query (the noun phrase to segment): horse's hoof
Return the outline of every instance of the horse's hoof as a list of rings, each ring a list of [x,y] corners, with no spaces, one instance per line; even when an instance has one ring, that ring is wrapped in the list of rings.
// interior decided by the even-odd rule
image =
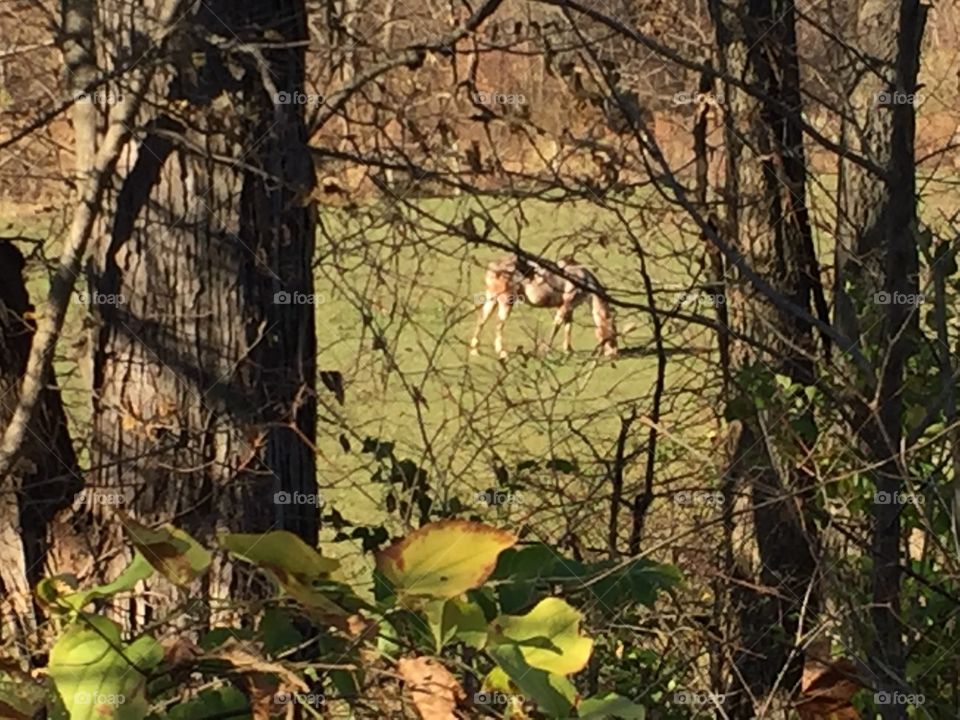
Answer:
[[[476,348],[471,348],[469,352],[470,357],[478,357],[480,353],[478,349]]]
[[[501,350],[498,354],[498,358],[501,360],[505,360],[508,358],[508,354],[506,350]]]

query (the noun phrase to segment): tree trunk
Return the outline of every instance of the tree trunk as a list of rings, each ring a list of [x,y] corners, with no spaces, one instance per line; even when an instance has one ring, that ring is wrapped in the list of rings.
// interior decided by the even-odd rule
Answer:
[[[900,463],[903,422],[903,391],[906,363],[914,348],[918,323],[918,306],[903,299],[918,295],[918,255],[916,242],[915,115],[915,94],[926,8],[915,0],[878,0],[861,5],[856,24],[860,50],[848,88],[847,129],[844,142],[886,172],[886,178],[852,164],[841,173],[837,250],[836,322],[855,342],[858,337],[862,347],[876,348],[874,366],[882,368],[879,378],[857,377],[856,386],[865,398],[875,398],[875,408],[859,405],[859,398],[852,398],[860,448],[876,487],[873,509],[872,577],[874,643],[869,662],[877,691],[891,693],[902,692],[906,686],[906,664],[900,614],[901,536],[900,504],[888,501],[900,493],[909,470]],[[898,720],[907,716],[905,707],[888,703],[879,707],[883,720]],[[860,57],[873,58],[873,63],[865,64]]]
[[[316,472],[312,446],[316,432],[315,343],[312,265],[316,209],[303,203],[315,183],[304,121],[304,51],[308,31],[303,0],[233,2],[220,0],[191,7],[162,42],[155,27],[159,0],[135,7],[112,1],[99,5],[100,65],[104,72],[118,71],[132,56],[160,64],[137,124],[141,131],[129,144],[119,163],[89,268],[97,330],[93,361],[94,387],[91,485],[123,499],[125,512],[146,524],[170,520],[210,547],[217,531],[291,530],[315,545],[319,526],[318,504],[274,502],[276,493],[316,497]],[[219,554],[201,586],[178,592],[160,580],[152,581],[135,605],[113,608],[130,628],[162,618],[180,598],[207,596],[222,603],[257,593]],[[131,557],[109,506],[92,505],[84,534],[90,543],[91,576],[114,577]],[[122,95],[122,82],[111,90]]]
[[[799,460],[817,436],[810,412],[790,416],[793,393],[773,392],[775,375],[786,376],[795,386],[813,382],[814,342],[809,324],[780,311],[743,279],[728,276],[729,318],[734,337],[729,344],[733,386],[726,413],[733,421],[732,455],[724,481],[725,524],[732,551],[727,560],[728,593],[734,609],[732,675],[725,709],[730,718],[773,716],[784,709],[798,687],[803,666],[803,651],[793,642],[799,630],[809,627],[820,605],[815,571],[820,541],[808,507],[812,493],[812,477],[799,466]],[[791,0],[751,2],[747,15],[714,1],[711,8],[717,30],[721,71],[755,85],[769,100],[760,101],[728,83],[724,85],[727,160],[725,196],[726,216],[721,226],[751,267],[778,292],[803,309],[811,309],[819,284],[804,200],[806,170],[799,128],[800,96]],[[750,346],[751,340],[773,350],[762,353]],[[744,544],[732,549],[734,540]]]
[[[34,636],[40,615],[32,599],[32,589],[43,576],[49,548],[52,521],[57,512],[70,505],[82,485],[56,379],[51,377],[42,392],[40,402],[29,426],[25,443],[10,475],[0,481],[0,607],[3,625],[0,640],[34,641],[29,645],[38,646]],[[16,247],[5,241],[0,241],[0,432],[5,430],[19,401],[21,387],[36,326],[30,316],[33,311],[23,279],[24,259]]]

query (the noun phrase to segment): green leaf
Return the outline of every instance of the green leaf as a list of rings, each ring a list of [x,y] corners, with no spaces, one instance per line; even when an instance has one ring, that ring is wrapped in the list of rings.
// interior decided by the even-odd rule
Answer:
[[[435,649],[437,653],[449,642],[455,639],[477,649],[482,649],[486,642],[488,632],[487,621],[481,608],[476,603],[454,599],[444,600],[431,600],[425,604],[423,609],[435,641]]]
[[[537,704],[540,709],[551,717],[560,718],[567,718],[571,716],[577,690],[567,678],[533,667],[527,663],[521,649],[515,645],[501,645],[489,648],[488,652],[525,697]],[[499,681],[494,678],[488,678],[492,684]]]
[[[264,650],[269,654],[274,655],[296,646],[303,642],[303,635],[297,630],[289,613],[280,608],[269,608],[264,611],[258,627],[258,635],[262,639]]]
[[[639,603],[649,607],[653,605],[662,590],[671,588],[680,582],[681,578],[679,571],[674,566],[657,564],[644,560],[637,560],[621,566],[608,562],[588,567],[586,577],[601,575],[600,579],[588,586],[602,609],[608,613],[613,613],[627,603]]]
[[[609,694],[603,697],[595,697],[587,699],[581,702],[578,708],[578,717],[584,720],[602,720],[613,717],[628,720],[644,720],[646,716],[645,708],[636,704],[624,697],[614,694]]]
[[[206,571],[211,561],[211,554],[186,532],[170,524],[165,524],[156,529],[151,529],[128,516],[118,513],[122,522],[125,534],[133,545],[154,568],[170,581],[179,586],[187,586]]]
[[[496,590],[502,613],[510,614],[517,613],[528,609],[539,599],[550,594],[550,585],[566,578],[576,578],[579,585],[586,576],[586,566],[560,554],[553,548],[545,544],[537,543],[518,548],[512,548],[505,551],[501,555],[492,579],[496,581]]]
[[[55,598],[55,602],[62,607],[78,612],[95,599],[110,597],[118,593],[132,591],[138,582],[147,579],[153,575],[155,569],[143,556],[139,551],[135,551],[132,561],[116,579],[110,583],[93,587],[89,589],[72,593],[59,595]]]
[[[363,440],[361,452],[368,454],[373,454],[376,459],[381,460],[391,456],[394,448],[394,443],[381,440],[377,438],[368,437]]]
[[[78,589],[79,583],[77,577],[69,572],[44,578],[38,582],[35,588],[35,595],[41,605],[61,612],[65,610],[60,603],[62,597]]]
[[[236,687],[225,686],[223,687],[201,691],[195,698],[172,707],[166,714],[167,720],[201,720],[205,718],[228,717],[235,717],[240,718],[249,713],[249,701],[243,692]]]
[[[580,635],[580,623],[583,615],[560,598],[547,598],[539,602],[528,614],[521,616],[502,615],[491,624],[491,642],[497,645],[515,645],[521,653],[526,663],[533,667],[560,675],[568,675],[582,670],[589,660],[593,647],[593,640]]]
[[[493,668],[484,679],[482,683],[482,688],[502,692],[508,695],[513,689],[509,677],[500,665]]]
[[[578,468],[577,467],[576,461],[573,461],[560,458],[554,458],[546,463],[546,469],[565,474],[571,474],[576,472]]]
[[[70,720],[143,720],[149,707],[145,694],[146,678],[145,673],[160,663],[163,658],[163,649],[152,637],[143,636],[127,646],[122,642],[119,625],[106,618],[90,615],[82,615],[79,621],[71,625],[57,641],[50,652],[48,670],[63,706]]]
[[[512,533],[475,522],[460,520],[448,520],[428,524],[377,554],[377,569],[401,597],[453,598],[483,584],[493,571],[500,553],[515,544],[517,539]]]
[[[350,614],[331,598],[329,575],[340,567],[336,559],[323,557],[317,549],[311,547],[298,536],[288,531],[272,531],[260,534],[223,533],[219,538],[220,545],[240,558],[259,567],[272,576],[284,591],[303,605],[337,615]]]

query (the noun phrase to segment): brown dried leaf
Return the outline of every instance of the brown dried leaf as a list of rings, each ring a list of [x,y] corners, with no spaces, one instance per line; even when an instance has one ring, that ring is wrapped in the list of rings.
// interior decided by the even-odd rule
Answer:
[[[435,658],[429,657],[401,658],[397,664],[397,670],[406,683],[415,707],[424,720],[456,720],[455,710],[458,704],[466,699],[465,693],[454,676]]]
[[[804,668],[801,683],[801,694],[795,706],[801,720],[860,720],[860,715],[851,703],[852,698],[862,687],[857,666],[847,659],[841,659],[833,662],[825,663],[809,659]]]
[[[174,665],[184,665],[192,663],[202,656],[204,651],[190,639],[180,636],[171,636],[161,640],[161,644],[164,650],[164,658],[165,662]]]

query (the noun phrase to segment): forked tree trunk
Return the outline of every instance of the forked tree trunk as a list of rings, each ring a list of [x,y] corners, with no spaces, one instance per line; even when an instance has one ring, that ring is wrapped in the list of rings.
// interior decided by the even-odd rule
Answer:
[[[729,319],[734,334],[729,347],[733,386],[727,414],[737,418],[724,488],[728,551],[727,588],[733,611],[731,677],[725,711],[730,718],[781,717],[800,681],[804,652],[792,642],[799,628],[809,629],[819,609],[819,591],[816,578],[819,539],[809,508],[813,479],[798,464],[817,432],[809,415],[794,428],[783,420],[794,399],[783,394],[778,399],[756,385],[756,378],[782,375],[801,385],[811,383],[815,346],[809,325],[781,311],[743,279],[728,276]],[[721,71],[756,86],[770,100],[762,101],[729,84],[723,85],[727,155],[725,196],[726,214],[721,227],[750,266],[777,291],[802,308],[811,310],[820,278],[812,255],[803,188],[806,170],[798,124],[799,94],[792,0],[764,0],[748,6],[711,4],[718,39]],[[771,350],[762,352],[751,345],[751,340]],[[763,405],[754,400],[766,394]]]
[[[307,27],[303,0],[183,3],[173,32],[154,49],[162,0],[135,5],[109,0],[98,5],[99,69],[108,74],[134,60],[159,63],[137,124],[140,131],[124,150],[103,215],[105,220],[93,245],[90,279],[98,326],[93,359],[94,389],[91,485],[122,498],[124,511],[146,524],[170,520],[210,547],[217,531],[291,530],[315,545],[319,522],[317,505],[275,503],[276,492],[315,495],[315,337],[312,264],[315,225],[314,208],[303,204],[314,182],[301,104],[288,101],[303,95]],[[135,605],[113,608],[128,627],[163,618],[178,599],[209,596],[224,604],[256,592],[218,556],[201,586],[179,593],[161,581],[151,581]],[[114,577],[131,557],[110,506],[92,505],[82,536],[89,545],[92,576]],[[122,95],[123,82],[109,88]]]

